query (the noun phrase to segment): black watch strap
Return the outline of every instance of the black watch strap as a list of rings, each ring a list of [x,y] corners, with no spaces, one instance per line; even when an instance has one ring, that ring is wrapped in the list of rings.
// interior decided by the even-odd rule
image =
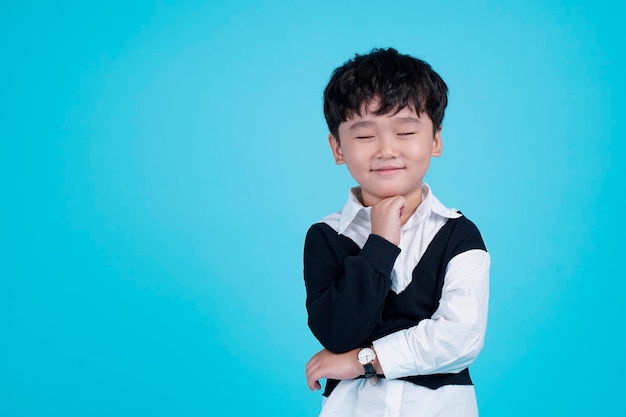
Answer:
[[[367,378],[368,379],[373,377],[376,376],[376,372],[375,372],[373,364],[369,363],[371,364],[367,364],[363,365],[365,372],[365,378]]]

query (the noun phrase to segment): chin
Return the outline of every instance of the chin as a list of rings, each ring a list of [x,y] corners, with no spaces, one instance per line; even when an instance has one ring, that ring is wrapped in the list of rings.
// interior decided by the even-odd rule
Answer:
[[[388,193],[382,193],[381,196],[382,199],[394,197],[400,196],[404,196],[402,193],[398,192],[390,192]]]

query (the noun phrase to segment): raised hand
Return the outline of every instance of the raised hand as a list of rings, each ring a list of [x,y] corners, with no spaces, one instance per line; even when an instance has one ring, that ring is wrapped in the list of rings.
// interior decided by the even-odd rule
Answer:
[[[401,218],[406,206],[406,199],[402,196],[395,196],[384,199],[372,206],[371,213],[371,221],[372,233],[382,237],[399,247],[400,239],[400,234],[402,223]]]

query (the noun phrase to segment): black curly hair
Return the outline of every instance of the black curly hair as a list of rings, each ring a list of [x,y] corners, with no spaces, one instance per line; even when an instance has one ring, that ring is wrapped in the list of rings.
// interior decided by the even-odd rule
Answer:
[[[412,107],[418,115],[425,111],[432,121],[435,132],[441,127],[447,103],[448,88],[442,78],[424,61],[408,55],[400,54],[393,48],[381,49],[377,48],[364,55],[357,54],[334,71],[329,82],[324,91],[324,113],[329,130],[338,141],[338,126],[354,114],[361,115],[362,109],[375,99],[380,101],[379,106],[375,113],[379,115],[384,114],[395,113],[408,106]]]

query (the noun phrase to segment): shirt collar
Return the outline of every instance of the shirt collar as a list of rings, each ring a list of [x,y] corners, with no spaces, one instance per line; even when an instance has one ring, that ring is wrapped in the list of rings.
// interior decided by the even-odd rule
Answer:
[[[432,213],[448,218],[457,218],[462,215],[455,209],[447,208],[436,198],[427,183],[422,183],[422,202],[418,207],[415,212],[402,228],[407,228],[419,223],[425,219]],[[340,215],[338,233],[341,234],[352,224],[357,216],[361,213],[369,223],[371,207],[364,207],[359,199],[360,191],[360,187],[352,187],[349,192],[348,199],[343,208]]]
[[[338,233],[341,234],[347,229],[361,211],[369,220],[370,207],[364,207],[360,201],[359,197],[360,195],[360,187],[352,187],[348,194],[348,198],[341,212],[340,217]]]

